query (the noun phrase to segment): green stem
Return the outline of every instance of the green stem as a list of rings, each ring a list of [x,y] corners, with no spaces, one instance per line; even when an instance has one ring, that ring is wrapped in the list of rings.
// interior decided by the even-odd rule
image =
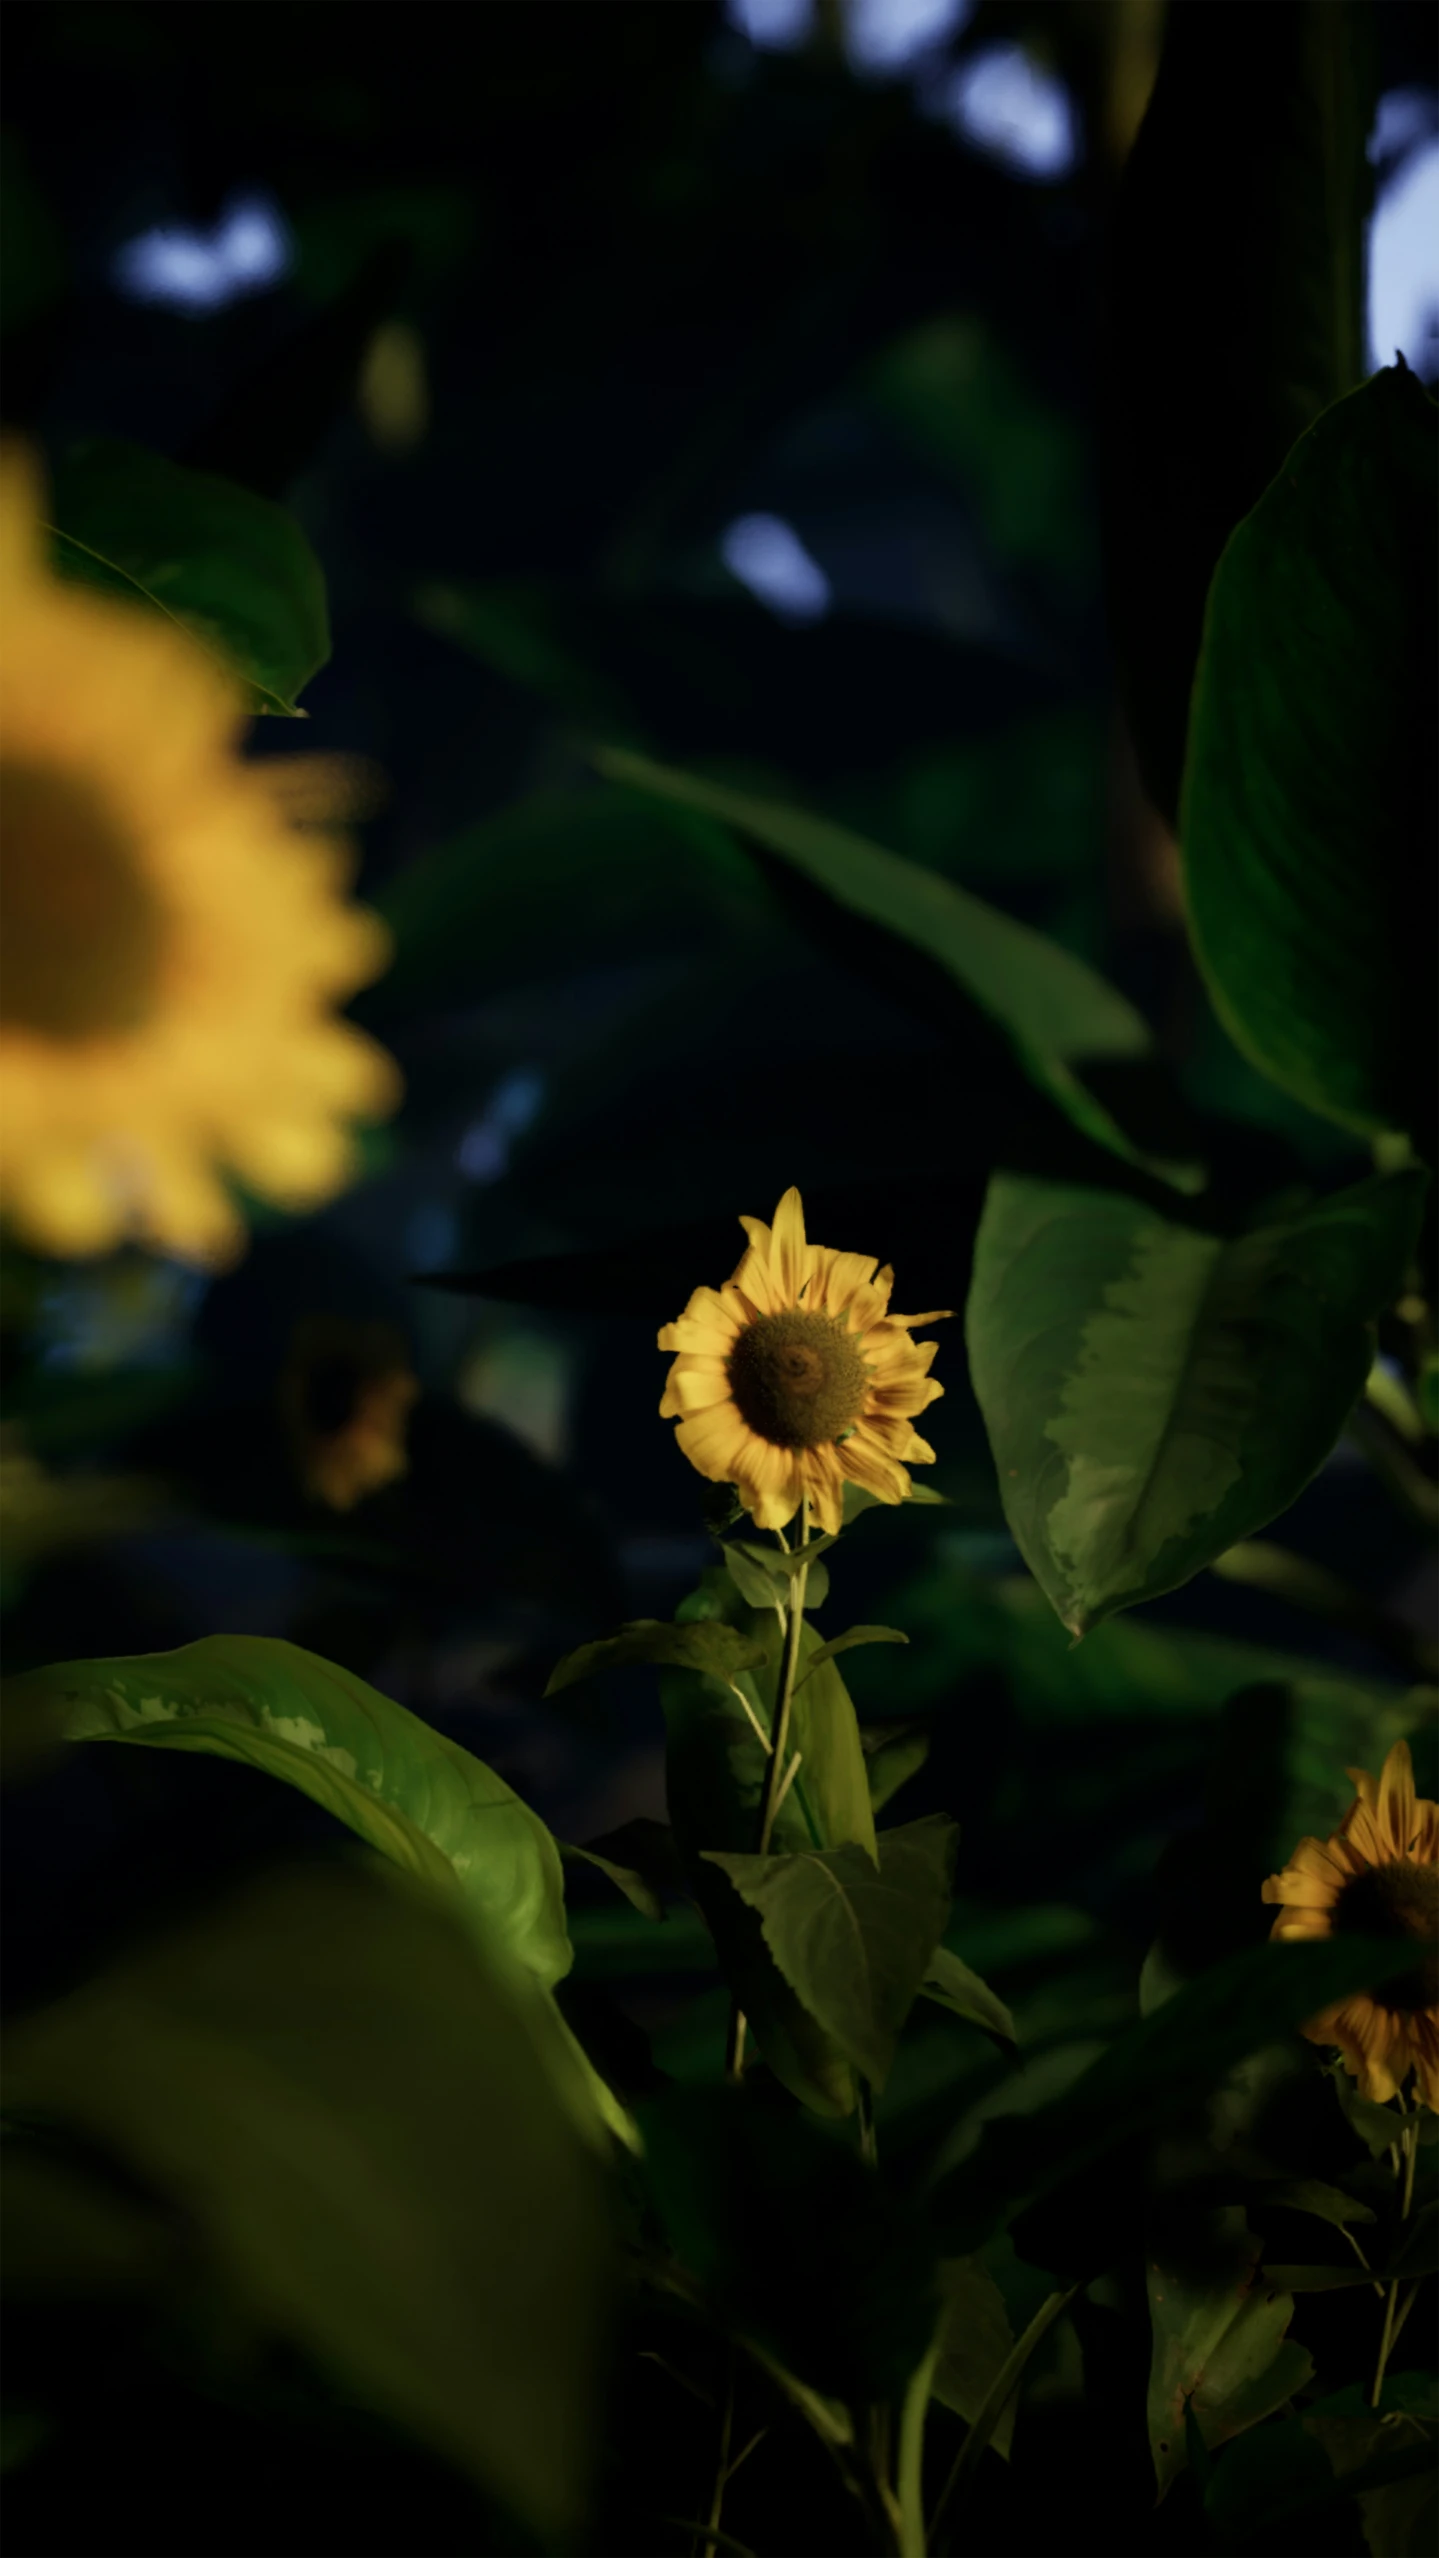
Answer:
[[[731,2344],[726,2347],[726,2371],[717,2465],[707,2528],[696,2537],[692,2558],[705,2558],[709,2549],[725,2545],[726,2536],[720,2529],[726,2485],[730,2474],[730,2460],[735,2398],[736,2361],[735,2347]]]
[[[1389,2283],[1374,2377],[1370,2394],[1370,2406],[1377,2410],[1380,2403],[1388,2359],[1397,2335],[1396,2313],[1401,2281],[1396,2276]],[[1405,2121],[1401,2137],[1404,2172],[1400,2217],[1401,2225],[1410,2217],[1417,2159],[1419,2120],[1417,2109]]]
[[[791,1576],[784,1652],[778,1701],[771,1733],[771,1751],[766,1763],[758,1853],[768,1853],[788,1751],[789,1724],[800,1654],[808,1569],[802,1562]],[[807,1495],[801,1500],[799,1548],[802,1552],[809,1539],[809,1504]]]
[[[923,2506],[923,2449],[927,2414],[940,2348],[936,2341],[911,2381],[902,2410],[897,2481],[900,2511],[900,2558],[926,2558],[927,2539]]]
[[[1005,2360],[984,2399],[962,2445],[938,2503],[931,2524],[931,2544],[937,2545],[939,2528],[948,2508],[972,2477],[1031,2356],[1051,2326],[1068,2307],[1080,2286],[1076,2285],[1051,2295],[1042,2305]]]

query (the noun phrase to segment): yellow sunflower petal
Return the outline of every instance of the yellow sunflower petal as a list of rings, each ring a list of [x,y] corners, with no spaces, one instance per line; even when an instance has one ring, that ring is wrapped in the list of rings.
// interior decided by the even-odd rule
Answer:
[[[694,1291],[682,1315],[662,1328],[656,1341],[661,1351],[721,1355],[728,1348],[740,1327],[741,1316],[724,1293],[702,1286]]]
[[[792,1307],[800,1302],[800,1294],[811,1274],[812,1255],[807,1247],[802,1202],[798,1189],[791,1186],[783,1195],[776,1209],[769,1254],[771,1278],[781,1303]]]
[[[697,1470],[712,1481],[738,1481],[748,1446],[756,1441],[734,1405],[728,1402],[682,1419],[675,1432],[680,1447]]]
[[[1379,1781],[1377,1815],[1378,1825],[1391,1857],[1403,1857],[1415,1826],[1416,1810],[1416,1793],[1410,1747],[1406,1739],[1401,1738],[1393,1744],[1386,1758]]]
[[[718,1361],[680,1360],[670,1371],[660,1409],[662,1417],[669,1418],[699,1412],[731,1399],[725,1364]]]

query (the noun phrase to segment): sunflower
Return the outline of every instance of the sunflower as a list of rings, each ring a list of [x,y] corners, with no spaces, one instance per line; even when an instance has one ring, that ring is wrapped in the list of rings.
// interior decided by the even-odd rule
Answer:
[[[749,1245],[728,1284],[695,1290],[683,1314],[659,1332],[658,1347],[675,1354],[660,1406],[661,1417],[678,1418],[677,1441],[693,1466],[707,1479],[731,1483],[759,1527],[779,1530],[791,1520],[806,1496],[823,1531],[839,1530],[847,1479],[886,1503],[901,1503],[912,1490],[907,1464],[933,1461],[934,1451],[912,1426],[912,1418],[944,1391],[928,1374],[937,1344],[913,1341],[915,1327],[945,1319],[945,1312],[903,1317],[888,1311],[894,1272],[871,1259],[807,1244],[800,1193],[791,1187],[778,1204],[772,1229],[755,1218],[740,1218]]]
[[[224,1174],[289,1209],[310,1208],[340,1188],[354,1168],[345,1122],[393,1107],[398,1085],[389,1058],[331,1009],[385,965],[386,939],[377,920],[343,902],[340,848],[292,820],[264,773],[235,752],[243,715],[224,675],[180,625],[57,579],[45,563],[35,470],[22,452],[0,456],[0,986],[0,1205],[26,1243],[71,1256],[104,1251],[129,1238],[210,1265],[232,1257],[244,1237]]]
[[[407,1432],[411,1409],[421,1391],[402,1336],[389,1325],[320,1317],[306,1319],[294,1328],[288,1361],[280,1379],[279,1402],[295,1467],[307,1497],[337,1512],[348,1512],[367,1496],[404,1477],[409,1471]]]
[[[1414,1948],[1412,1969],[1378,1993],[1353,1997],[1312,2020],[1304,2029],[1310,2040],[1337,2048],[1362,2097],[1381,2104],[1398,2094],[1412,2071],[1421,2100],[1439,2112],[1439,1805],[1416,1797],[1410,1749],[1402,1739],[1389,1750],[1380,1778],[1349,1769],[1357,1794],[1340,1827],[1327,1841],[1303,1838],[1286,1868],[1263,1884],[1262,1897],[1282,1906],[1271,1932],[1274,1939],[1313,1939],[1346,1932],[1381,1937]]]

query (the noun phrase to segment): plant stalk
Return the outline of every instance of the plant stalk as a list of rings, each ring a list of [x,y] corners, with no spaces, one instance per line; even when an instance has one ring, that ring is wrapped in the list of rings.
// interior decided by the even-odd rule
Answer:
[[[1073,2300],[1080,2286],[1076,2285],[1050,2295],[1011,2350],[986,2395],[962,2445],[937,2504],[930,2526],[931,2544],[937,2547],[939,2528],[952,2501],[959,2496],[974,2473],[1003,2412],[1032,2355],[1046,2333]]]
[[[771,1735],[771,1749],[766,1765],[761,1810],[759,1854],[767,1854],[777,1813],[785,1768],[789,1757],[788,1738],[792,1703],[797,1676],[803,1626],[808,1567],[802,1562],[791,1576],[784,1652],[779,1693]],[[807,1495],[802,1498],[798,1544],[801,1552],[810,1539],[809,1504]]]
[[[1400,2288],[1400,2278],[1396,2276],[1388,2283],[1383,2321],[1374,2377],[1370,2393],[1370,2406],[1376,2411],[1379,2407],[1388,2360],[1397,2334],[1396,2314]],[[1405,2119],[1401,2139],[1403,2166],[1403,2185],[1400,2215],[1401,2226],[1408,2220],[1411,2211],[1417,2159],[1419,2120],[1417,2109]]]

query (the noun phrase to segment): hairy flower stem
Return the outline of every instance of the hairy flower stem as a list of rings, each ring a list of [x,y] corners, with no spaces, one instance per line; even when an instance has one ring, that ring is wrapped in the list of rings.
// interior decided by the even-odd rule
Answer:
[[[1401,2280],[1395,2276],[1388,2285],[1382,2329],[1370,2399],[1371,2409],[1379,2409],[1388,2359],[1396,2337],[1396,2313]],[[1399,2145],[1403,2163],[1403,2187],[1400,2212],[1401,2224],[1409,2219],[1412,2204],[1418,2144],[1419,2117],[1417,2109],[1405,2119]]]
[[[730,2457],[733,2427],[736,2374],[736,2353],[733,2343],[726,2346],[726,2366],[718,2458],[707,2529],[696,2536],[692,2558],[706,2558],[707,2551],[723,2545],[724,2537],[720,2531],[725,2491],[731,2471]]]
[[[769,1850],[789,1751],[788,1740],[792,1703],[797,1677],[803,1627],[808,1568],[802,1561],[791,1577],[781,1678],[762,1795],[759,1853],[764,1854]],[[801,1502],[798,1546],[801,1553],[809,1540],[809,1502],[807,1494]]]

